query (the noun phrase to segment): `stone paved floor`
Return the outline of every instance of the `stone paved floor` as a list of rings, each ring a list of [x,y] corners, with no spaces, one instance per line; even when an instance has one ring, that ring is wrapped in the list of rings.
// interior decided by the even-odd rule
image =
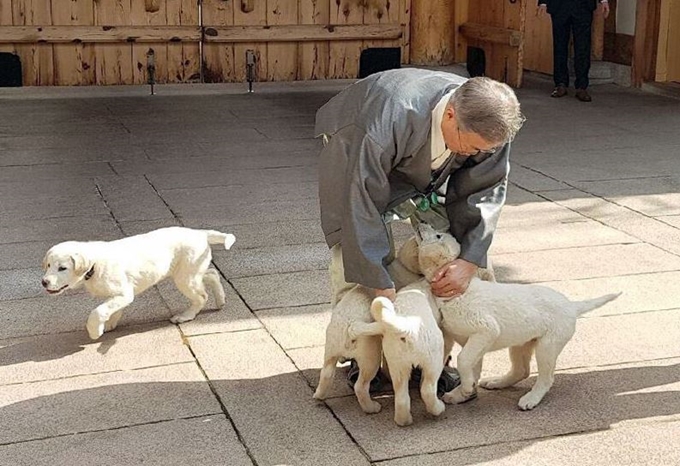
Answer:
[[[680,102],[610,85],[594,87],[592,104],[548,98],[550,84],[531,77],[519,94],[528,121],[514,144],[510,193],[491,253],[501,281],[544,282],[578,299],[621,290],[624,296],[579,320],[576,335],[561,356],[555,385],[542,404],[532,412],[520,412],[515,405],[534,378],[504,392],[482,392],[476,401],[448,408],[439,420],[426,415],[417,393],[413,393],[414,426],[395,427],[391,394],[381,395],[382,413],[363,415],[338,370],[331,399],[321,404],[311,399],[321,364],[325,326],[328,321],[328,254],[319,227],[316,168],[319,145],[312,137],[314,111],[348,82],[257,85],[255,95],[245,95],[243,86],[159,86],[157,96],[149,97],[146,88],[30,89],[0,90],[0,465],[333,465],[603,465],[680,465],[680,213]],[[195,321],[177,326],[166,319],[187,304],[171,284],[163,284],[142,295],[126,311],[120,328],[92,343],[83,329],[88,312],[99,302],[79,291],[49,298],[40,289],[40,259],[51,244],[68,239],[112,239],[175,224],[222,229],[238,236],[232,251],[215,251],[214,263],[224,277],[228,303],[222,311],[202,312]],[[505,352],[487,355],[484,373],[497,375],[509,366]]]

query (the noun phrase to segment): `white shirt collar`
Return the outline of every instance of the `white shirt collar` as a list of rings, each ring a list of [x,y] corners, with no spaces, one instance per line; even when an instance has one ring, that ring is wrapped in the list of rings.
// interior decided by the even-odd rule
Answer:
[[[444,164],[451,154],[451,151],[447,149],[441,129],[441,125],[446,107],[451,97],[455,91],[454,89],[442,97],[432,112],[431,137],[431,146],[432,170],[436,170]]]

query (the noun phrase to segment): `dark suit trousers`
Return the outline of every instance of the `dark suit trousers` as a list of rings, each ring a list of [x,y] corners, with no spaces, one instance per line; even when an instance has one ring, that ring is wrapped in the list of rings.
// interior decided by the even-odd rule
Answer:
[[[568,86],[569,82],[568,65],[568,52],[570,36],[573,32],[574,42],[575,89],[586,89],[589,84],[588,76],[590,67],[592,17],[592,11],[582,10],[584,11],[563,12],[558,15],[551,15],[553,35],[553,50],[554,70],[553,74],[555,86],[561,85]]]

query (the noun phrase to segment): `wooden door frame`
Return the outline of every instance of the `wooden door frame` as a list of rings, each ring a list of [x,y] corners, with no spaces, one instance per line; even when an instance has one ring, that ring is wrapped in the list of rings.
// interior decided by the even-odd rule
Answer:
[[[661,0],[637,0],[635,32],[633,51],[631,77],[632,83],[635,87],[639,87],[645,82],[654,81],[656,77],[656,65],[658,49],[659,32],[661,5]]]

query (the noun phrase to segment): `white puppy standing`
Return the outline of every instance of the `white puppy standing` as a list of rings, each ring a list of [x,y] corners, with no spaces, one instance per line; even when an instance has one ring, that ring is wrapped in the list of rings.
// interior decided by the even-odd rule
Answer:
[[[621,293],[607,295],[586,301],[574,302],[558,292],[545,286],[522,284],[502,284],[473,278],[466,292],[459,297],[448,299],[437,298],[442,318],[442,328],[448,344],[452,340],[461,345],[462,349],[457,358],[457,366],[461,379],[461,385],[444,395],[443,400],[448,403],[461,403],[475,397],[484,355],[488,352],[509,348],[511,369],[505,376],[480,381],[479,385],[488,389],[499,389],[511,386],[529,377],[531,356],[535,352],[538,369],[538,377],[531,391],[520,399],[518,405],[523,410],[529,410],[538,405],[553,384],[556,361],[563,348],[574,335],[576,320],[581,314],[595,309],[618,297]],[[431,262],[419,264],[425,277],[430,281],[438,268],[456,258],[450,255],[450,250],[442,246],[440,235],[425,226],[419,230],[422,237],[419,247],[430,245],[441,248],[441,255],[427,254]]]
[[[221,244],[228,250],[235,241],[234,235],[211,230],[196,230],[180,227],[170,227],[156,230],[143,234],[108,242],[100,241],[83,242],[69,241],[55,245],[46,254],[43,260],[44,276],[41,283],[49,294],[57,295],[68,289],[83,286],[91,295],[108,299],[91,312],[87,322],[87,328],[90,338],[97,339],[106,331],[115,329],[122,315],[122,309],[133,302],[135,296],[168,277],[172,277],[176,287],[192,302],[189,309],[171,318],[172,323],[191,321],[200,312],[207,300],[204,282],[211,289],[219,308],[225,303],[225,296],[218,272],[208,268],[212,259],[210,244]]]

